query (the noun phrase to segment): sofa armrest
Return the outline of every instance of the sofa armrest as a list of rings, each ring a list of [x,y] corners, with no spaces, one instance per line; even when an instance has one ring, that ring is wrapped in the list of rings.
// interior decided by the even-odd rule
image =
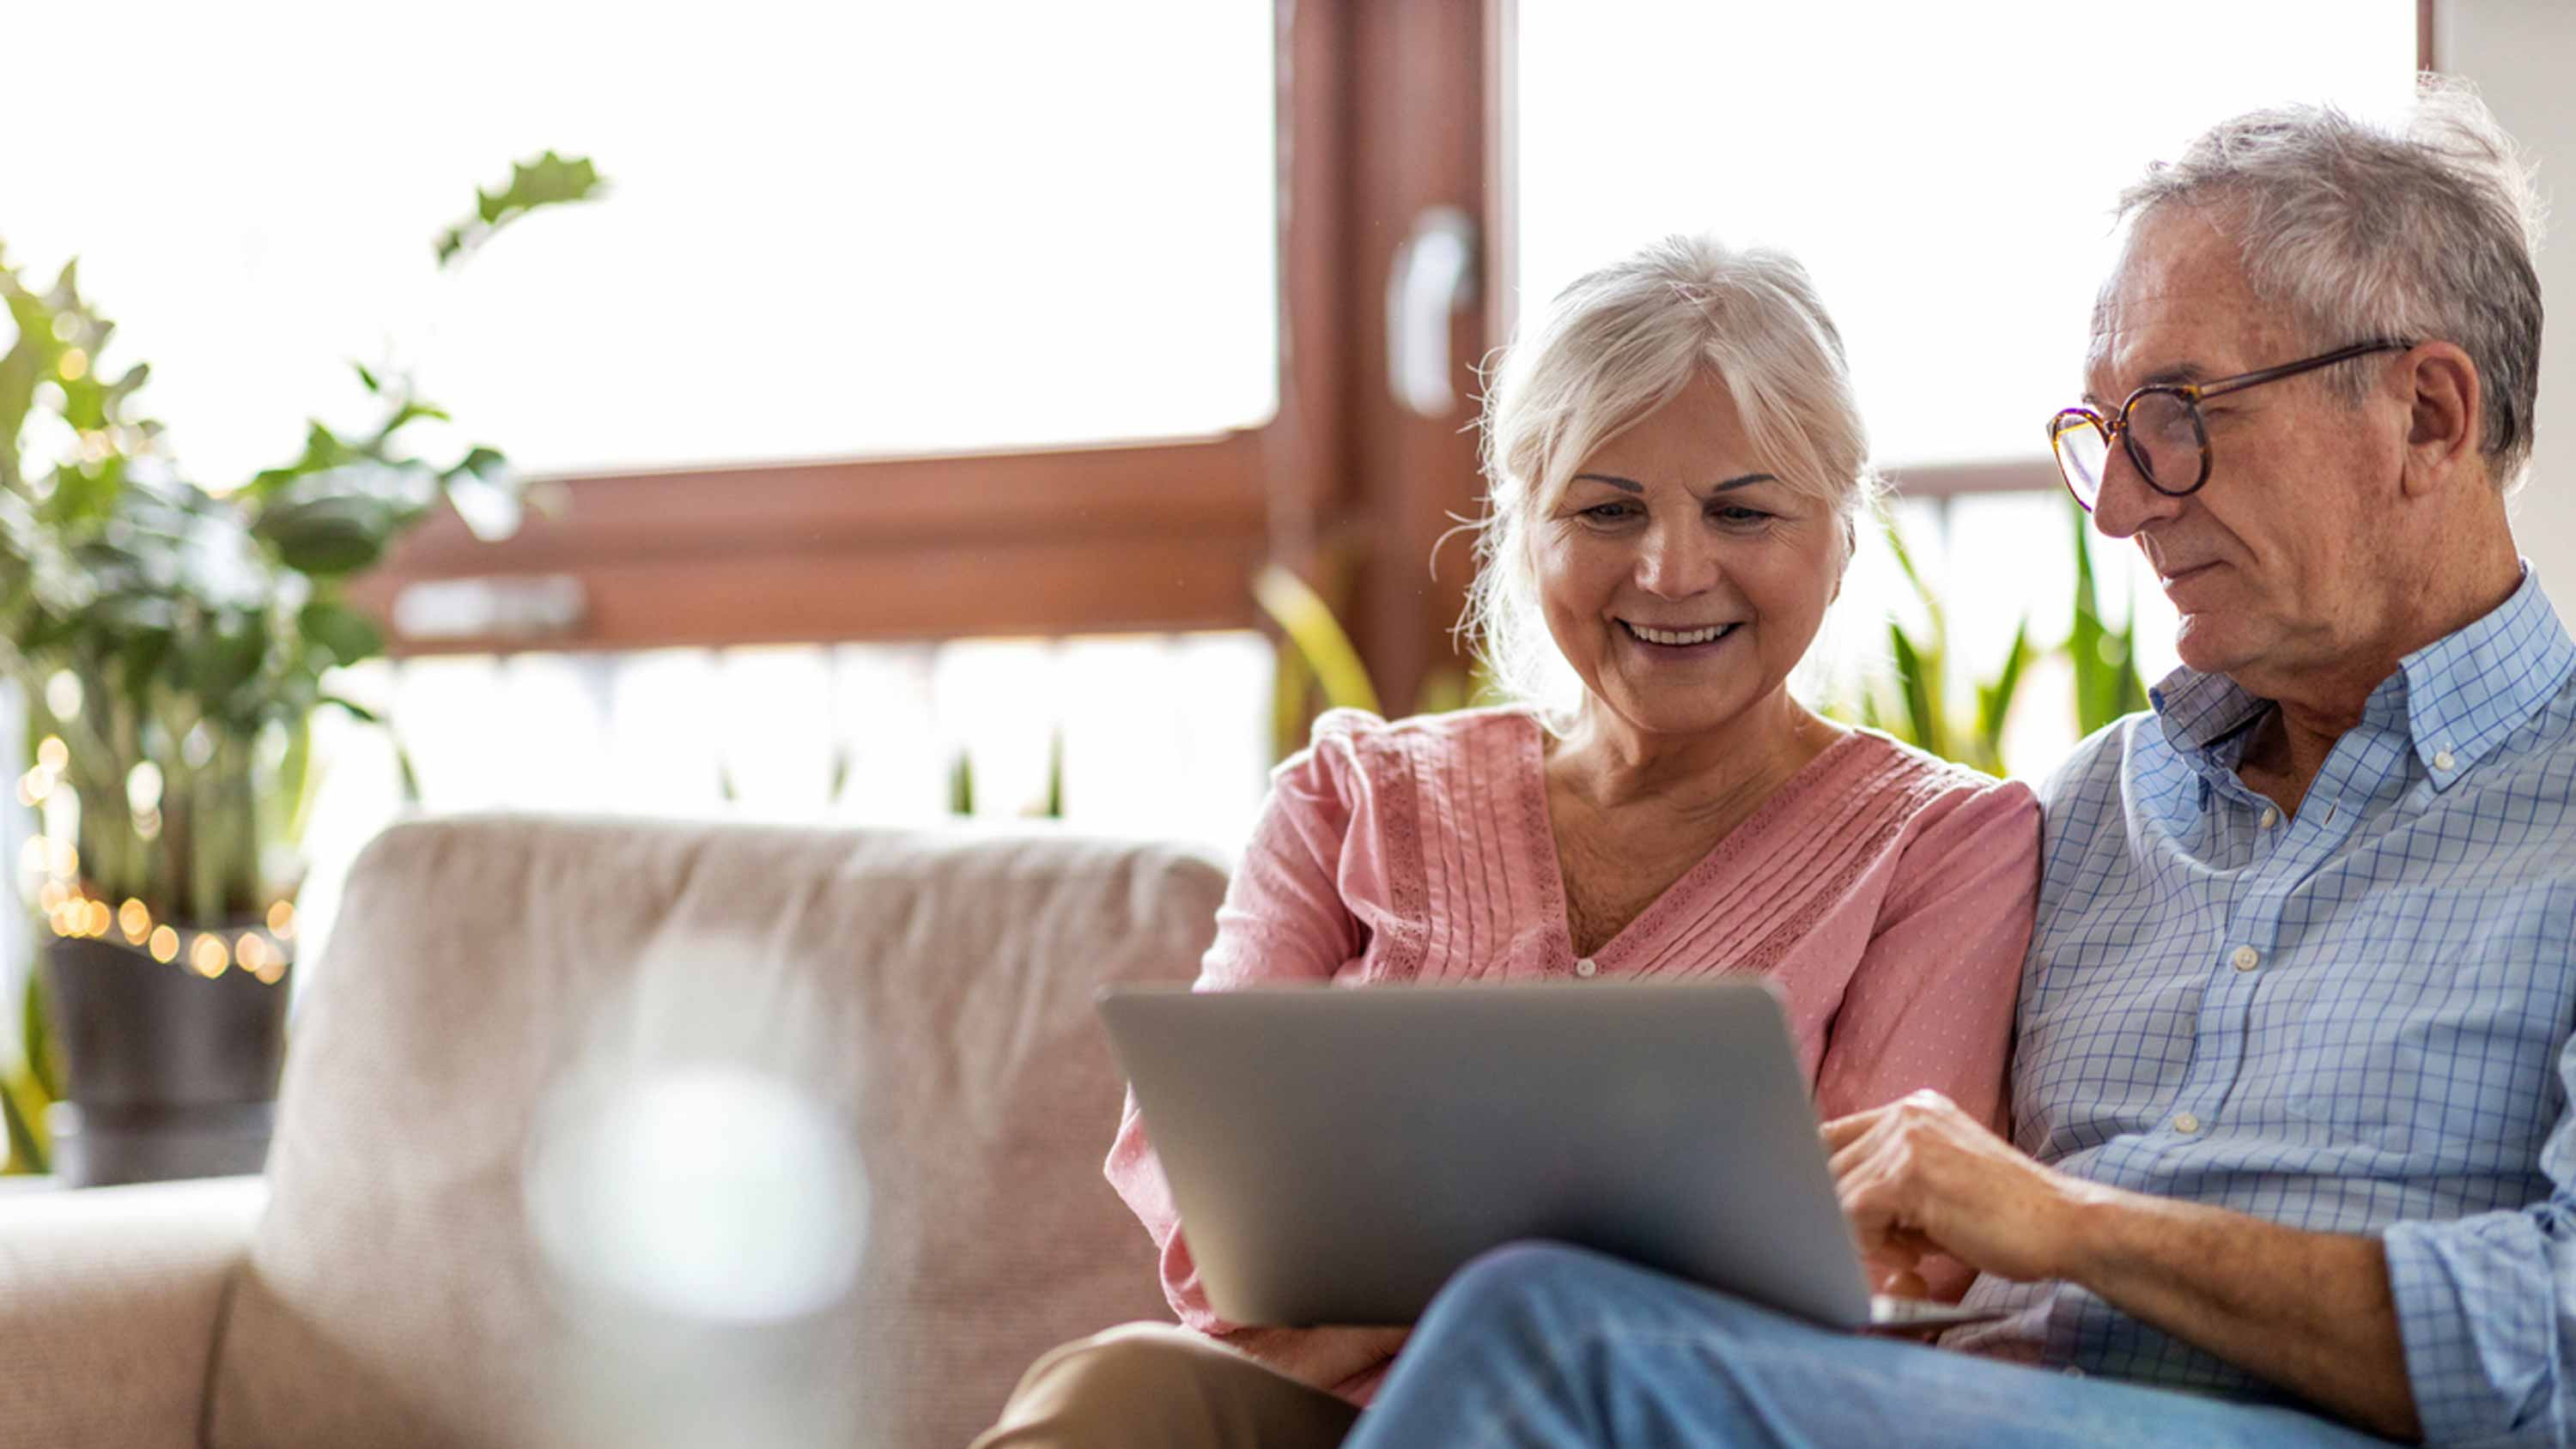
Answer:
[[[241,1177],[76,1191],[32,1191],[0,1195],[0,1441],[81,1449],[185,1449],[200,1442],[206,1390],[228,1283],[246,1259],[253,1228],[268,1199],[263,1178]]]

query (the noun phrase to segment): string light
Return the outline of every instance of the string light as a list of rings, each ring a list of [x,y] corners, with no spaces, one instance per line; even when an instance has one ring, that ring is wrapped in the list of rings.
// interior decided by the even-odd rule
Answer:
[[[189,950],[189,966],[200,975],[210,980],[220,977],[230,964],[229,953],[222,936],[209,932],[198,935]]]
[[[69,762],[69,750],[59,736],[48,735],[37,746],[36,756],[39,766],[56,774],[65,773]]]
[[[162,964],[179,963],[207,980],[218,979],[235,964],[264,985],[279,985],[293,961],[286,943],[294,934],[297,916],[290,902],[276,901],[265,914],[268,930],[247,929],[230,936],[218,931],[183,932],[166,923],[155,923],[148,905],[133,897],[114,907],[58,881],[47,880],[38,892],[38,906],[54,936],[66,939],[107,939],[112,931]]]
[[[130,814],[140,816],[157,811],[165,786],[164,777],[158,766],[148,760],[136,765],[128,774],[126,782],[126,795]]]

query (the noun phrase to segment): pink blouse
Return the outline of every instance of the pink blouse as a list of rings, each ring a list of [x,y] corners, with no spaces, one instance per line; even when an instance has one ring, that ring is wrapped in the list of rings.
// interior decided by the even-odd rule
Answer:
[[[2039,811],[2031,790],[1950,764],[1872,732],[1855,731],[1832,743],[1584,964],[1574,955],[1543,770],[1544,733],[1530,712],[1505,707],[1384,722],[1361,711],[1335,710],[1316,721],[1310,747],[1276,769],[1271,796],[1230,884],[1196,988],[1206,990],[1329,980],[1338,984],[1766,973],[1783,988],[1800,1057],[1826,1119],[1881,1104],[1924,1086],[1944,1091],[1970,1112],[2002,1126],[2005,1068],[2022,957],[2032,928],[2039,864]],[[1105,1173],[1157,1242],[1165,1294],[1183,1324],[1213,1334],[1232,1327],[1211,1312],[1131,1093]],[[1383,1368],[1339,1387],[1363,1400]]]

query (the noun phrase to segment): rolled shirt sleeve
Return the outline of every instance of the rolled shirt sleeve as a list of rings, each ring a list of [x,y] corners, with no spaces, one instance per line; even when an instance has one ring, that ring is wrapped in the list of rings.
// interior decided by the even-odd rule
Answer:
[[[2408,1221],[2390,1225],[2382,1235],[2410,1383],[2428,1446],[2558,1446],[2576,1434],[2576,1205],[2576,1115],[2563,1110],[2540,1156],[2552,1189],[2547,1199],[2520,1210],[2487,1212],[2448,1221]],[[2561,1086],[2576,1094],[2576,1042],[2569,1043],[2558,1058]]]

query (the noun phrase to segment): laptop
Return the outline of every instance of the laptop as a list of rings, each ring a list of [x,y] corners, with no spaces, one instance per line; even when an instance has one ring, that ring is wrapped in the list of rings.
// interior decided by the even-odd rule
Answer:
[[[1412,1324],[1454,1271],[1481,1252],[1516,1240],[1547,1239],[1595,1249],[1838,1329],[1921,1332],[1998,1315],[1873,1294],[1837,1197],[1776,988],[1758,980],[1191,991],[1186,988],[1107,988],[1097,1004],[1163,1167],[1212,1308],[1237,1324]]]

